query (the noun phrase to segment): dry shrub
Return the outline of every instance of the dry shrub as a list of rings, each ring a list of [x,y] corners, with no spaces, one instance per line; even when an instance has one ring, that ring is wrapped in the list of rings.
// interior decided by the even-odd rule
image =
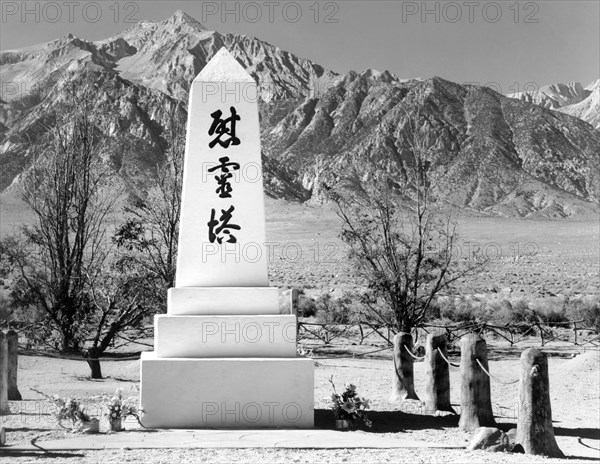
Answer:
[[[440,308],[440,318],[459,323],[462,322],[469,322],[484,321],[488,319],[488,315],[486,311],[486,304],[483,302],[470,300],[463,297],[457,297],[459,298],[450,299],[447,304]]]
[[[582,320],[581,324],[588,328],[593,329],[596,333],[600,333],[600,300],[598,296],[591,298],[579,299],[571,301],[568,308],[568,312],[571,320],[578,321]]]
[[[565,327],[565,324],[569,319],[567,315],[566,306],[568,300],[564,298],[546,298],[546,299],[533,302],[530,305],[538,321],[546,325],[550,326]]]
[[[351,324],[360,319],[361,311],[357,296],[347,292],[341,296],[336,298],[328,293],[318,296],[315,301],[317,309],[316,319],[321,323],[340,324]]]
[[[296,305],[297,311],[297,315],[300,317],[312,317],[316,315],[317,311],[317,305],[314,299],[308,297],[301,292],[298,297],[297,306]]]
[[[511,302],[507,300],[496,301],[488,303],[489,321],[497,325],[523,326],[525,331],[531,324],[535,322],[535,316],[533,312],[530,308],[528,302],[522,299]]]

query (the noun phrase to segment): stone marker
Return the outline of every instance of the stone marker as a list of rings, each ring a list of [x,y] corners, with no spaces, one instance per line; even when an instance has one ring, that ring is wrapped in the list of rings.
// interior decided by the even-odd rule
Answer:
[[[18,377],[18,335],[14,330],[10,330],[6,333],[8,349],[8,400],[12,400],[19,401],[23,399],[18,389],[17,379]]]
[[[521,355],[521,375],[519,387],[519,407],[516,440],[523,448],[526,454],[541,455],[558,458],[565,457],[558,446],[554,434],[549,389],[549,384],[547,355],[536,348],[528,348]]]
[[[4,333],[0,329],[0,415],[10,414],[8,400],[8,348],[7,339]]]
[[[467,431],[473,431],[480,427],[491,427],[496,425],[492,409],[490,387],[490,379],[478,364],[477,359],[489,371],[487,356],[487,346],[485,340],[477,334],[467,334],[461,338],[461,362],[460,366],[461,384],[461,413],[459,423],[459,429]]]
[[[142,422],[146,427],[177,428],[314,427],[314,368],[312,359],[296,357],[296,316],[280,314],[278,288],[268,287],[263,187],[256,82],[223,47],[196,77],[191,86],[183,178],[183,191],[175,288],[168,290],[168,314],[155,317],[155,351],[143,353],[141,363],[141,392]]]

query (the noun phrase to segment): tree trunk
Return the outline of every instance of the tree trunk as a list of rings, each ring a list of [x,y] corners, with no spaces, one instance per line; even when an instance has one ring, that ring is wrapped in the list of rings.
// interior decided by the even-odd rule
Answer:
[[[526,454],[541,455],[549,457],[563,458],[564,455],[558,446],[553,431],[548,372],[547,355],[536,348],[530,348],[521,353],[521,374],[519,388],[519,407],[516,442],[522,445]]]
[[[8,346],[5,334],[0,329],[0,415],[10,414],[8,399]]]
[[[487,357],[487,348],[485,340],[477,334],[467,334],[461,338],[461,364],[460,368],[461,378],[461,414],[459,424],[460,430],[472,431],[480,427],[495,427],[496,423],[493,416],[490,392],[490,380],[488,376],[481,368],[477,362],[478,359],[485,369],[489,371]]]
[[[392,401],[402,401],[408,399],[415,400],[419,400],[414,390],[413,359],[406,350],[407,347],[412,353],[413,349],[413,342],[411,334],[404,332],[400,332],[393,337],[393,352],[394,368],[393,387],[390,399]]]
[[[447,359],[447,338],[445,334],[428,334],[426,342],[425,367],[426,378],[425,395],[424,400],[427,412],[434,413],[438,411],[448,411],[456,414],[450,403],[450,385],[449,366],[438,351],[438,347]]]
[[[91,379],[103,379],[102,375],[100,362],[99,358],[101,354],[97,349],[91,348],[87,353],[86,357],[89,358],[87,361],[91,371]]]
[[[8,400],[14,400],[21,401],[22,397],[18,389],[17,383],[18,359],[18,334],[13,330],[9,330],[6,335],[8,348]]]

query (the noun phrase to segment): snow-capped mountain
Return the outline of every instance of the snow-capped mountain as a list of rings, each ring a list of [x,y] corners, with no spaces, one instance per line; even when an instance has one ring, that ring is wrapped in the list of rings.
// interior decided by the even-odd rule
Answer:
[[[585,99],[590,94],[589,90],[583,88],[582,84],[578,82],[571,82],[567,84],[558,83],[544,86],[534,91],[526,91],[507,95],[508,97],[518,99],[525,102],[532,103],[551,109],[557,109],[567,105],[577,104]]]
[[[585,90],[591,93],[584,100],[578,103],[564,106],[558,110],[562,112],[579,118],[587,122],[597,129],[600,129],[600,79],[588,86]]]

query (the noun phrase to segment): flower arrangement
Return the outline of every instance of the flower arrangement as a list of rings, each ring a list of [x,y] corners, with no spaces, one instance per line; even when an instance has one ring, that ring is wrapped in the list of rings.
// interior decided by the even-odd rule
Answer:
[[[123,420],[130,416],[135,417],[139,421],[139,409],[133,400],[123,398],[122,389],[117,389],[114,395],[110,398],[106,395],[104,395],[104,402],[106,409],[106,414],[110,424],[111,430],[118,431],[122,430],[122,420]]]
[[[63,398],[57,395],[51,396],[32,387],[31,390],[40,394],[53,403],[55,407],[53,414],[60,426],[66,428],[63,421],[71,421],[71,430],[74,432],[79,431],[89,433],[99,432],[98,420],[90,417],[85,410],[78,398],[74,397]]]
[[[63,427],[62,421],[70,421],[72,425],[72,430],[77,431],[83,430],[87,426],[84,424],[92,422],[92,418],[88,415],[78,399],[74,397],[62,398],[57,395],[53,397],[53,401],[56,407],[55,416],[59,424]]]
[[[356,386],[352,384],[347,385],[345,390],[342,394],[338,394],[332,376],[329,380],[333,388],[332,400],[333,406],[332,406],[335,417],[337,421],[347,421],[352,424],[354,424],[360,420],[368,427],[372,427],[372,422],[368,419],[366,411],[369,407],[369,400],[359,396],[356,389]]]

